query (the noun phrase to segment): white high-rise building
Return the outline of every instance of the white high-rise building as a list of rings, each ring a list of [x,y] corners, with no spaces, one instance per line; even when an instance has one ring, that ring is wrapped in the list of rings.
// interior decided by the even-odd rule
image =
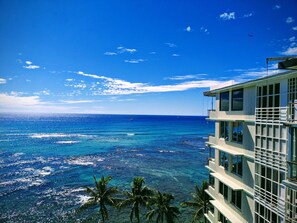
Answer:
[[[215,121],[215,133],[210,135],[207,143],[211,152],[206,167],[210,170],[209,179],[209,187],[206,192],[211,196],[211,206],[205,216],[208,221],[213,223],[220,222],[224,223],[228,222],[237,223],[243,222],[270,223],[297,223],[297,71],[290,71],[238,84],[228,83],[204,92],[204,96],[215,97],[215,108],[209,111],[209,120]],[[296,69],[297,58],[286,58],[286,61],[279,63],[279,67],[283,66],[287,69]],[[295,68],[290,65],[295,63]]]

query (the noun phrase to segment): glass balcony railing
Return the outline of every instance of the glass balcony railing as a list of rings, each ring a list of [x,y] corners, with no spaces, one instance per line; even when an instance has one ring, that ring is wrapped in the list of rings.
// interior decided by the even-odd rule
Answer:
[[[287,161],[288,167],[288,180],[292,181],[297,182],[297,161],[293,162],[294,161]]]

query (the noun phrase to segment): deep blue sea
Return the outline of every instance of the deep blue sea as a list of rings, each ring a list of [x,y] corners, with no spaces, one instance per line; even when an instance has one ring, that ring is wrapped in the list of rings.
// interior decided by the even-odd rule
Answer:
[[[165,116],[105,115],[64,115],[46,115],[0,114],[0,222],[98,222],[96,210],[88,210],[84,212],[77,212],[78,207],[88,198],[81,187],[86,186],[93,186],[93,176],[112,176],[111,185],[117,186],[122,190],[130,188],[133,177],[138,176],[144,176],[147,187],[174,194],[176,204],[190,198],[195,185],[208,178],[208,173],[205,167],[208,151],[205,144],[208,134],[214,131],[214,124],[205,120],[205,117]],[[111,209],[109,222],[129,222],[129,217],[130,210],[116,211]],[[191,211],[182,209],[182,214],[177,222],[183,222],[190,218]]]

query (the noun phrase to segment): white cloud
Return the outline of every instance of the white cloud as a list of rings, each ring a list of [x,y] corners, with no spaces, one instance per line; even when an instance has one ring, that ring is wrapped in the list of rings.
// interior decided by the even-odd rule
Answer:
[[[295,20],[291,17],[289,17],[286,19],[286,23],[293,23],[294,21]]]
[[[0,84],[6,84],[7,83],[6,79],[2,78],[0,78]]]
[[[276,5],[272,8],[276,10],[277,10],[281,8],[281,6],[280,5]]]
[[[164,79],[175,80],[180,80],[195,79],[201,79],[202,76],[206,76],[208,74],[192,74],[194,75],[189,75],[175,76],[167,78]]]
[[[297,26],[293,27],[292,26],[292,30],[297,31]]]
[[[117,53],[113,52],[105,52],[104,55],[113,56],[113,55],[117,55]]]
[[[245,14],[244,13],[243,17],[246,18],[253,16],[253,15],[252,11],[251,13]]]
[[[177,54],[172,54],[173,57],[179,57],[181,55]]]
[[[40,100],[39,96],[32,96],[22,97],[15,95],[11,95],[0,93],[0,100],[1,106],[7,106],[7,105],[15,107],[24,106],[30,106],[43,104]]]
[[[111,78],[94,74],[87,74],[81,71],[80,70],[77,74],[97,79],[101,79],[104,80],[102,87],[96,91],[93,92],[94,95],[125,95],[136,94],[165,92],[184,91],[191,89],[200,88],[206,88],[220,83],[220,81],[210,80],[205,80],[189,81],[177,84],[171,85],[150,85],[146,83],[133,83],[123,80]]]
[[[153,51],[148,54],[154,55],[157,53]]]
[[[187,32],[192,32],[193,31],[190,26],[187,26],[185,30]]]
[[[126,48],[122,46],[118,46],[120,47],[117,47],[118,51],[118,53],[126,53],[124,52],[133,53],[137,51],[138,50],[131,48]]]
[[[281,53],[281,54],[289,56],[292,55],[296,55],[297,53],[297,47],[289,47],[289,48],[282,52]]]
[[[40,66],[34,65],[30,65],[26,66],[23,66],[23,68],[28,69],[36,69],[40,68]]]
[[[74,104],[85,103],[89,103],[98,102],[95,100],[63,100],[60,102],[68,104]]]
[[[70,82],[72,81],[75,81],[75,79],[69,79],[71,78],[65,80]]]
[[[46,95],[46,96],[50,95],[50,91],[48,90],[41,90],[43,91],[34,92],[34,95]]]
[[[209,33],[208,29],[202,26],[200,29],[200,31],[204,33],[209,34]]]
[[[132,59],[128,60],[124,60],[124,62],[128,63],[137,64],[141,62],[144,62],[144,59]]]
[[[233,19],[234,21],[235,17],[235,12],[231,12],[229,13],[225,12],[221,14],[220,17],[222,20],[232,20]]]
[[[291,36],[293,37],[289,38],[289,41],[292,42],[296,41],[296,37],[295,36]]]
[[[168,47],[173,48],[178,46],[173,43],[165,43]]]
[[[23,67],[23,68],[28,69],[36,69],[40,68],[40,66],[34,65],[33,64],[31,61],[25,61],[26,65],[24,66]]]

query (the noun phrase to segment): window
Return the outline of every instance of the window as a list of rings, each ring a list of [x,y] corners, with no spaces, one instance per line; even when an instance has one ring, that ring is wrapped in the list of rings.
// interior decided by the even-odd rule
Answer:
[[[219,193],[223,195],[226,200],[228,200],[228,185],[227,187],[224,183],[220,182],[219,185]]]
[[[229,111],[229,92],[223,92],[221,93],[220,94],[220,111]]]
[[[231,169],[232,173],[233,173],[237,175],[242,176],[242,156],[232,156],[232,171]]]
[[[221,121],[220,124],[220,138],[224,138],[226,140],[230,139],[229,138],[229,123],[224,121]]]
[[[243,109],[243,89],[238,89],[240,90],[236,90],[232,91],[232,111],[242,111]]]
[[[215,181],[214,177],[210,174],[209,175],[209,186],[212,186],[214,188]]]
[[[219,151],[219,165],[222,166],[227,170],[228,170],[229,163],[227,162],[229,162],[228,159],[229,154],[222,151]]]
[[[243,123],[241,122],[233,122],[232,125],[232,141],[238,143],[242,143],[243,137]]]
[[[241,196],[242,192],[240,191],[233,191],[232,189],[232,192],[231,203],[238,208],[241,209]]]
[[[219,221],[222,223],[229,223],[229,221],[223,214],[219,213]]]

